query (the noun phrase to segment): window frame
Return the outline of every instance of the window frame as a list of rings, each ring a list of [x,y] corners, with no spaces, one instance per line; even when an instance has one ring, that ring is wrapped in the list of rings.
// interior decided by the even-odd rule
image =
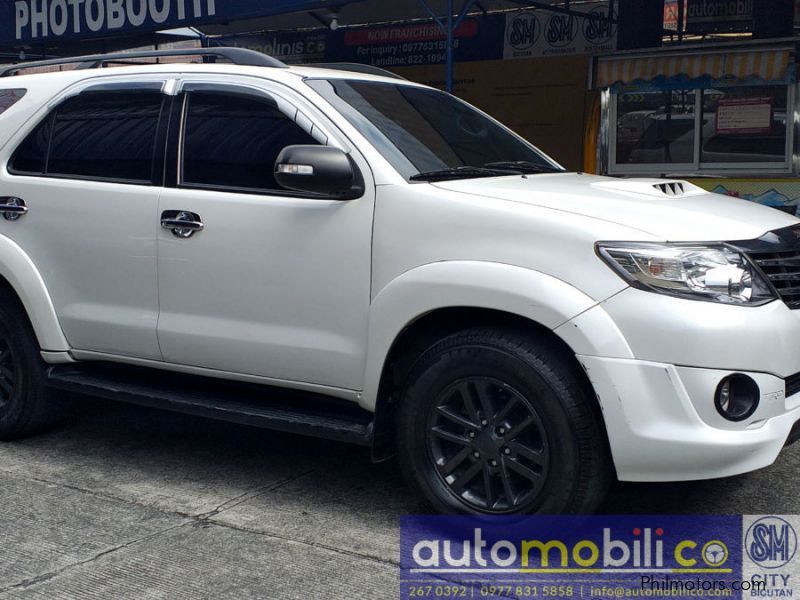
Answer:
[[[208,94],[235,96],[243,98],[275,101],[281,112],[281,105],[294,107],[295,113],[293,123],[311,135],[316,131],[325,141],[318,141],[320,145],[342,147],[334,142],[335,138],[299,107],[280,94],[272,90],[242,83],[188,79],[181,82],[173,111],[174,123],[170,130],[167,154],[167,186],[179,189],[228,193],[243,195],[308,199],[340,200],[341,198],[325,194],[313,194],[280,189],[273,190],[234,186],[184,182],[184,161],[189,99],[193,91]],[[357,179],[362,177],[360,170],[353,160],[353,168]],[[348,148],[342,148],[348,154]],[[287,119],[292,120],[290,116],[286,115]]]
[[[608,175],[652,175],[677,174],[710,176],[716,174],[729,175],[733,172],[743,172],[756,175],[785,175],[793,173],[794,158],[793,154],[796,131],[798,123],[795,113],[796,85],[774,86],[785,87],[787,92],[787,108],[786,141],[783,162],[702,162],[701,158],[703,101],[705,88],[698,88],[686,90],[695,94],[694,123],[694,138],[693,161],[689,163],[657,163],[617,164],[618,105],[619,94],[610,94],[609,104],[608,159]],[[753,86],[727,86],[731,88]]]
[[[6,169],[9,174],[16,177],[29,177],[49,179],[83,181],[103,183],[112,183],[145,187],[164,187],[164,156],[166,149],[166,140],[170,114],[170,105],[175,98],[167,92],[167,86],[170,80],[166,78],[158,79],[111,81],[99,83],[93,82],[78,89],[69,90],[55,101],[47,105],[45,117],[37,120],[17,139],[6,163]],[[134,94],[143,92],[158,93],[161,97],[161,105],[157,122],[153,154],[151,161],[151,175],[149,180],[131,179],[74,174],[54,173],[48,172],[53,139],[55,119],[65,103],[82,96],[125,93]],[[18,152],[29,136],[48,120],[50,129],[48,139],[48,145],[44,159],[44,172],[26,172],[15,169],[12,165]]]

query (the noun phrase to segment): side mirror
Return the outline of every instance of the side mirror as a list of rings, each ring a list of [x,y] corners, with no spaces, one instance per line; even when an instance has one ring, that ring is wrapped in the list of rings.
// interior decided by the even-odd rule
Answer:
[[[284,148],[277,158],[275,166],[275,179],[278,184],[288,190],[307,193],[345,200],[360,197],[364,190],[363,181],[359,172],[348,155],[339,148],[325,146],[295,145]]]

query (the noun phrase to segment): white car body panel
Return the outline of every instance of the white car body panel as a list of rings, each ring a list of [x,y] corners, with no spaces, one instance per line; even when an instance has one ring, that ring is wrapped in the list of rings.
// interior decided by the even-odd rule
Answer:
[[[23,248],[41,273],[65,336],[72,348],[97,351],[112,351],[142,358],[161,359],[155,329],[158,317],[158,300],[155,238],[158,189],[140,186],[95,182],[10,176],[2,174],[0,184],[7,195],[22,197],[31,208],[23,227],[16,227],[22,223],[0,221],[0,234],[8,236]]]
[[[525,317],[552,329],[593,306],[597,303],[584,293],[564,282],[551,276],[525,268],[499,263],[458,260],[425,264],[403,273],[382,289],[373,300],[370,312],[368,358],[365,375],[364,393],[359,404],[370,411],[375,409],[379,383],[385,360],[398,334],[419,318],[438,309],[454,307],[485,308],[490,301],[493,309]],[[559,298],[559,303],[547,302],[546,298]]]
[[[644,237],[629,237],[626,241],[648,241],[651,235],[660,240],[679,242],[728,241],[754,239],[769,231],[796,224],[798,220],[791,215],[744,200],[711,193],[698,193],[690,183],[683,184],[691,192],[681,197],[671,197],[661,194],[654,195],[652,186],[661,180],[651,179],[648,193],[642,193],[642,183],[649,180],[621,180],[583,174],[558,173],[532,176],[526,179],[519,177],[506,177],[480,180],[478,185],[469,180],[438,183],[437,187],[465,194],[472,194],[517,202],[616,223],[649,234]],[[597,242],[606,239],[598,237]]]
[[[69,351],[71,347],[63,334],[50,294],[40,273],[28,255],[13,241],[4,235],[0,235],[0,275],[7,280],[19,297],[28,314],[40,345],[43,350],[56,353]]]
[[[176,239],[167,229],[159,231],[159,283],[161,310],[157,333],[166,362],[360,390],[365,355],[369,306],[370,258],[373,194],[351,202],[326,201],[181,189],[164,190],[159,210],[187,210],[201,214],[206,228],[189,240]]]

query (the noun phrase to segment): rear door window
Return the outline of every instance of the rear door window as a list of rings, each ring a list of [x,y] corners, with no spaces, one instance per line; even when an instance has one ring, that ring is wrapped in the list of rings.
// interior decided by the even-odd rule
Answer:
[[[89,92],[68,100],[62,104],[31,132],[18,148],[9,165],[10,170],[17,173],[146,184],[152,183],[159,124],[163,112],[164,96],[157,91],[133,90],[110,92]]]

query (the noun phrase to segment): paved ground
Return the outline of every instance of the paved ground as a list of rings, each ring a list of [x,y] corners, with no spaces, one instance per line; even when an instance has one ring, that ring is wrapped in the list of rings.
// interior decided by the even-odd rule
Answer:
[[[285,599],[330,598],[363,599],[397,598],[398,516],[424,510],[410,497],[392,463],[374,466],[365,449],[98,401],[78,401],[79,416],[50,434],[0,447],[0,598],[278,598]],[[620,485],[615,488],[601,512],[682,513],[800,513],[800,485],[797,481],[800,445],[786,451],[774,467],[754,474],[721,481],[674,485]]]

